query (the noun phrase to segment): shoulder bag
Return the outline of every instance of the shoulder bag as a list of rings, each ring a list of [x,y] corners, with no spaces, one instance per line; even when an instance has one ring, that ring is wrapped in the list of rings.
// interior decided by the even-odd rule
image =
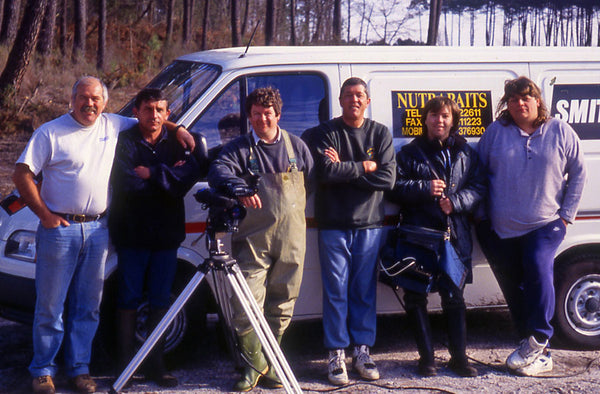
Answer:
[[[395,288],[401,287],[415,292],[426,293],[435,291],[437,280],[443,285],[455,286],[462,290],[468,273],[450,241],[450,220],[447,215],[447,230],[443,231],[415,225],[399,225],[389,231],[384,245],[381,250],[379,264],[380,272],[379,281]],[[429,160],[421,149],[417,147],[435,177],[440,179]]]

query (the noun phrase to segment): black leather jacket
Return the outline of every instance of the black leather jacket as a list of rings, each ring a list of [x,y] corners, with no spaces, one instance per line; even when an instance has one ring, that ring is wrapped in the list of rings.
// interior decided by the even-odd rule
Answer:
[[[397,174],[395,186],[389,196],[392,201],[400,205],[402,214],[402,223],[423,226],[443,230],[448,226],[447,218],[440,208],[438,199],[431,196],[430,189],[431,180],[436,179],[423,156],[425,153],[438,176],[447,183],[446,194],[453,204],[453,212],[450,216],[451,241],[462,261],[471,271],[471,259],[472,245],[470,225],[470,215],[485,195],[485,176],[476,151],[468,145],[463,136],[450,136],[443,147],[438,141],[429,141],[425,136],[417,137],[410,143],[402,147],[397,154]],[[442,157],[441,150],[449,148],[451,163],[447,171]],[[467,280],[471,280],[471,274]]]

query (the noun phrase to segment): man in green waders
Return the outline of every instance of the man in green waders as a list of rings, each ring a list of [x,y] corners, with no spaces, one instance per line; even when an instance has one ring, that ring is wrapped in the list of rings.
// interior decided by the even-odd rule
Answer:
[[[278,122],[281,115],[282,101],[278,90],[269,87],[255,89],[246,99],[246,112],[252,128],[251,132],[237,138],[224,146],[218,157],[211,165],[208,176],[210,187],[237,197],[248,210],[247,215],[232,238],[232,255],[236,259],[257,302],[262,308],[271,329],[279,342],[291,319],[301,283],[306,242],[305,206],[306,202],[305,179],[313,168],[313,161],[308,148],[301,139],[278,127]],[[241,377],[234,385],[234,391],[250,391],[261,381],[266,387],[273,388],[283,387],[281,382],[265,358],[258,338],[241,308],[236,306],[234,320],[242,352],[253,365],[245,367]],[[253,173],[260,176],[256,194],[248,196],[249,182]]]

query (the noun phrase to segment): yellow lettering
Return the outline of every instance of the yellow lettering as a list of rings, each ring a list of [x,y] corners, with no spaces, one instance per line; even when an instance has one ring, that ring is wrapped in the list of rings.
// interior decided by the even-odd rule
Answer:
[[[485,92],[482,92],[478,94],[479,96],[480,104],[479,106],[483,108],[486,108],[488,105],[487,97]]]
[[[398,91],[397,96],[398,101],[397,108],[402,108],[401,103],[405,108],[407,107],[407,103],[406,98],[404,95],[399,92]]]

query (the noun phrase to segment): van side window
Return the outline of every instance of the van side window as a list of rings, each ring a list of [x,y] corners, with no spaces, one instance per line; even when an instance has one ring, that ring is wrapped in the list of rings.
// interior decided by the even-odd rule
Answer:
[[[299,136],[307,129],[315,126],[325,120],[329,119],[329,106],[328,97],[325,80],[321,75],[315,74],[301,74],[284,74],[262,75],[249,76],[247,79],[247,91],[250,92],[256,88],[270,86],[279,89],[283,102],[282,115],[279,123],[280,127],[295,135]]]
[[[201,117],[194,122],[190,129],[190,132],[197,133],[201,133],[206,137],[208,148],[213,148],[225,144],[241,134],[241,126],[240,83],[239,79],[223,91],[210,105],[204,112]]]
[[[270,86],[279,89],[283,102],[282,116],[279,125],[289,132],[299,136],[307,129],[315,126],[329,118],[329,105],[325,80],[322,76],[315,74],[305,74],[295,73],[289,74],[252,75],[239,78],[221,92],[202,114],[189,128],[190,132],[201,133],[207,138],[208,149],[214,148],[225,144],[248,130],[243,99],[250,92],[257,88]]]

